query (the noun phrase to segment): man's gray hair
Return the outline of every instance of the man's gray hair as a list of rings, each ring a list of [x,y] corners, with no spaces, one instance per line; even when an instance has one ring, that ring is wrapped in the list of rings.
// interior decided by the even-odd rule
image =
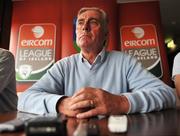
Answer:
[[[78,12],[78,13],[77,17],[83,13],[84,12],[89,10],[93,10],[99,12],[101,15],[102,20],[102,24],[104,28],[106,31],[107,33],[108,31],[108,21],[109,23],[108,18],[106,12],[102,9],[95,7],[85,7],[81,8]]]

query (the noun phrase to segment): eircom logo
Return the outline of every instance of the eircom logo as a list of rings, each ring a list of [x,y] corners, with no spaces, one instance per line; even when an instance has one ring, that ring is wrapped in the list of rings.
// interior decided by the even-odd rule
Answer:
[[[28,47],[35,48],[54,48],[55,46],[54,47],[55,32],[55,28],[54,24],[23,24],[20,28],[19,36],[19,40],[18,42],[19,46],[24,48]]]
[[[44,34],[44,28],[41,26],[36,26],[32,28],[32,31],[35,38],[41,38]]]
[[[55,48],[56,28],[55,24],[49,23],[43,23],[39,24],[23,24],[20,26],[18,38],[18,42],[16,60],[16,80],[19,81],[36,81],[40,79],[47,70],[48,69],[52,66],[55,61]]]
[[[145,34],[144,29],[140,27],[134,27],[131,31],[137,39],[143,38]]]
[[[158,45],[157,36],[155,28],[155,26],[151,24],[146,24],[142,25],[122,26],[120,30],[121,32],[121,39],[122,47],[123,49],[142,48],[157,47]]]
[[[126,53],[130,55],[135,57],[138,61],[142,63],[143,67],[150,71],[155,75],[158,77],[161,77],[162,73],[161,60],[160,56],[158,40],[155,25],[153,24],[142,24],[138,25],[129,25],[123,26],[120,28],[121,38],[121,50]]]

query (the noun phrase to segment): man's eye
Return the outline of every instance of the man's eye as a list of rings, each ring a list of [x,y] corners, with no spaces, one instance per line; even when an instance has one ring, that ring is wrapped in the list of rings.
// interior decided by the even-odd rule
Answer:
[[[99,22],[95,20],[91,20],[90,23],[90,24],[94,25],[98,25],[99,23]]]
[[[83,21],[78,21],[77,25],[83,25]]]

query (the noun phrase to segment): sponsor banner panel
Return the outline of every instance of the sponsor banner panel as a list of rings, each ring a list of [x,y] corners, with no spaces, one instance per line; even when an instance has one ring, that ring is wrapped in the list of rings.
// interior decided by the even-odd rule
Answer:
[[[143,25],[139,25],[127,26],[123,26],[120,28],[121,36],[121,45],[122,51],[123,51],[137,58],[137,60],[141,62],[143,66],[155,75],[155,76],[159,77],[163,76],[162,75],[161,58],[159,50],[159,46],[157,36],[156,30],[154,25],[150,24],[147,24]]]
[[[55,40],[56,28],[54,24],[48,24],[44,23],[46,24],[25,24],[21,25],[19,32],[18,42],[16,60],[16,80],[19,81],[35,81],[39,79],[43,76],[47,69],[48,69],[52,66],[55,61]]]

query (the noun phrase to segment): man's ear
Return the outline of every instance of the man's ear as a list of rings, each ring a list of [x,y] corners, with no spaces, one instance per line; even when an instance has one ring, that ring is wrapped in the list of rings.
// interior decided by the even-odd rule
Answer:
[[[109,34],[109,31],[108,30],[105,34],[106,38]]]
[[[106,46],[107,46],[109,38],[109,34],[108,30],[105,34],[105,39],[103,45]]]
[[[105,34],[106,39],[108,39],[109,35],[109,31],[108,30]]]

